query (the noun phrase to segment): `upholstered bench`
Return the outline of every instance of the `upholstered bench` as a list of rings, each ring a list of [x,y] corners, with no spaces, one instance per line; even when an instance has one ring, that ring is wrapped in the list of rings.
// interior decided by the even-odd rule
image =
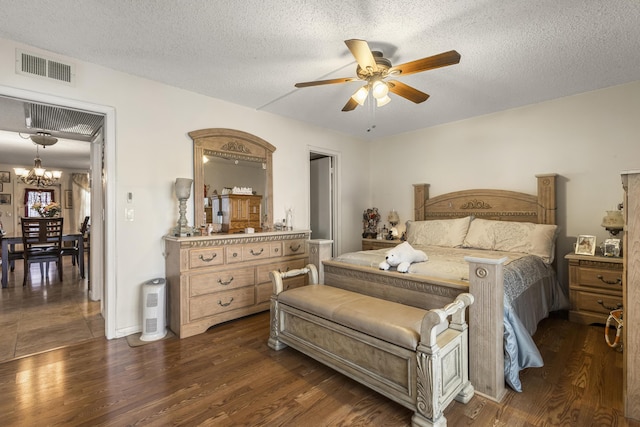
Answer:
[[[465,308],[473,302],[471,294],[460,294],[454,302],[441,309],[426,310],[326,285],[317,285],[317,270],[312,264],[302,269],[282,273],[274,271],[270,273],[274,288],[271,300],[271,327],[269,345],[276,350],[289,346],[308,355],[413,410],[412,426],[446,426],[443,411],[453,399],[466,403],[472,398],[474,390],[468,379],[468,332],[465,320]],[[309,286],[283,290],[283,278],[309,274]]]

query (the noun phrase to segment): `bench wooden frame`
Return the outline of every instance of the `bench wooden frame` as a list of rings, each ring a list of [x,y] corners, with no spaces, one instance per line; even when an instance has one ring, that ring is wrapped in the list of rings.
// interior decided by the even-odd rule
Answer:
[[[418,333],[420,338],[417,348],[413,351],[365,333],[353,327],[347,327],[319,315],[282,302],[279,297],[284,291],[282,279],[305,274],[309,274],[309,286],[331,286],[318,284],[318,272],[314,265],[309,264],[305,268],[282,273],[275,271],[270,273],[274,289],[271,299],[271,322],[269,346],[276,351],[289,346],[329,366],[414,411],[412,426],[447,426],[443,411],[454,399],[466,404],[474,394],[474,389],[469,380],[468,351],[468,329],[465,317],[466,308],[473,303],[473,295],[466,293],[459,294],[453,302],[440,309],[425,310]],[[390,306],[397,303],[385,301]],[[349,294],[353,292],[340,290]]]

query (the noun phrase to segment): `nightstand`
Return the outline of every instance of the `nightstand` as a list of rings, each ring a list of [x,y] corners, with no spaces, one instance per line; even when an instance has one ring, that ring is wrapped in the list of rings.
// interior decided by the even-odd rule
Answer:
[[[382,240],[366,238],[362,238],[362,251],[387,248],[394,247],[403,242],[399,239],[389,240]]]
[[[569,321],[586,324],[597,323],[605,324],[611,310],[622,307],[622,291],[623,257],[618,257],[589,256],[570,253],[565,256],[569,264],[569,279],[570,301],[571,306],[569,314]]]

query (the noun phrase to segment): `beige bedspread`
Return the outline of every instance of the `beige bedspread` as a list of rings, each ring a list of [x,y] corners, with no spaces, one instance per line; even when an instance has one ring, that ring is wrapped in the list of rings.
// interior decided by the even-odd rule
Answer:
[[[429,258],[427,262],[411,264],[408,274],[418,274],[442,279],[459,280],[468,281],[469,277],[469,268],[468,264],[463,257],[468,256],[492,259],[499,259],[506,256],[508,258],[505,265],[513,261],[527,256],[527,254],[476,249],[451,248],[436,246],[416,246],[413,248],[423,250]],[[341,261],[349,264],[373,267],[378,268],[379,263],[384,260],[384,256],[388,249],[381,249],[377,250],[352,252],[343,254],[335,258],[336,261]]]

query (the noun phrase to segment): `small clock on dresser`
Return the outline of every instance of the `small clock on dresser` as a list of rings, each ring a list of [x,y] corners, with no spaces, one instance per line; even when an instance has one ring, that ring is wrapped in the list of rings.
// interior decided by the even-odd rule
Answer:
[[[623,259],[616,257],[593,256],[570,253],[565,256],[569,264],[569,287],[571,308],[569,314],[570,321],[587,324],[597,323],[605,324],[609,314],[614,309],[621,308],[623,299],[622,292]]]

